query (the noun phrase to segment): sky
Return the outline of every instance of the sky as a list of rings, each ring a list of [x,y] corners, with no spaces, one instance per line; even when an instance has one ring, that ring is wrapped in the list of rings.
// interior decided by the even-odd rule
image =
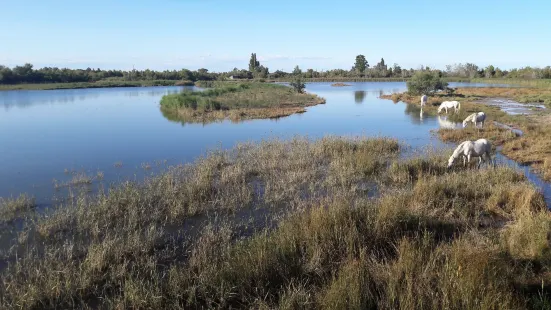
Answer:
[[[467,0],[458,1],[408,0],[319,1],[301,0],[260,1],[236,0],[97,0],[93,1],[61,0],[0,0],[2,15],[0,21],[0,64],[13,66],[29,62],[37,67],[52,66],[73,68],[132,69],[149,69],[161,70],[206,68],[215,72],[247,67],[251,53],[255,52],[259,61],[273,72],[278,69],[289,71],[297,64],[304,69],[328,70],[338,68],[348,69],[353,66],[356,54],[364,54],[372,67],[383,58],[387,64],[397,63],[404,68],[417,68],[421,65],[444,69],[447,64],[472,62],[482,67],[491,64],[506,69],[515,67],[551,65],[551,1]]]

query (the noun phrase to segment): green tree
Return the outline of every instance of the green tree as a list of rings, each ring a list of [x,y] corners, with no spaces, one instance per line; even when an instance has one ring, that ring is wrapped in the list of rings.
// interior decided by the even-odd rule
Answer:
[[[490,78],[494,77],[495,73],[495,70],[493,65],[488,65],[484,70],[484,75],[486,78]]]
[[[386,77],[387,75],[387,66],[383,58],[382,57],[380,62],[376,64],[375,69],[375,75],[379,77]]]
[[[249,71],[253,72],[257,71],[257,69],[260,65],[258,59],[257,61],[256,53],[252,53],[251,56],[249,64]]]
[[[444,90],[448,85],[448,83],[443,81],[437,74],[425,71],[420,71],[415,73],[411,79],[407,83],[408,92],[413,95],[418,95],[425,94],[429,95],[432,94],[438,90]]]
[[[396,76],[400,77],[402,74],[402,70],[400,66],[398,64],[394,63],[393,68],[393,75]]]
[[[356,56],[354,67],[353,67],[355,71],[356,71],[362,75],[362,77],[364,73],[367,68],[369,68],[369,65],[365,57],[365,56],[360,54]]]
[[[470,63],[466,63],[468,64],[465,64],[465,70],[467,73],[469,78],[473,78],[477,77],[478,73],[478,66],[474,64]]]
[[[268,68],[261,65],[257,68],[256,77],[259,78],[264,78],[264,79],[268,77],[269,73],[269,69]]]
[[[300,69],[298,65],[296,65],[292,73],[294,75],[300,75],[302,74],[302,70]]]
[[[292,82],[289,84],[299,93],[303,93],[305,88],[305,84],[303,83],[302,78],[300,75],[296,75]]]

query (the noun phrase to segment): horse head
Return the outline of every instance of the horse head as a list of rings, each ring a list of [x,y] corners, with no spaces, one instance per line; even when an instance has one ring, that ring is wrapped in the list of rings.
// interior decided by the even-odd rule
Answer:
[[[448,160],[447,170],[448,168],[449,170],[452,166],[456,158],[452,155]]]

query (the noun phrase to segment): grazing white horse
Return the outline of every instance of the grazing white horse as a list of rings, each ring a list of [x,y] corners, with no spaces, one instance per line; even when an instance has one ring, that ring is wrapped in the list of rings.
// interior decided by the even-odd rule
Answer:
[[[428,97],[426,95],[422,95],[421,98],[421,105],[422,107],[425,106],[428,100]]]
[[[479,113],[474,113],[468,116],[463,122],[463,127],[466,127],[468,123],[468,122],[472,122],[477,128],[479,123],[480,123],[483,128],[486,117],[486,116],[484,112],[477,112]]]
[[[438,113],[439,113],[443,110],[441,109],[445,109],[447,115],[448,112],[448,109],[454,108],[454,111],[457,113],[460,108],[460,102],[456,101],[446,101],[442,102],[438,109]]]
[[[438,120],[437,118],[440,127],[443,128],[455,129],[456,127],[456,123],[449,121],[446,118],[439,115],[438,116]]]
[[[457,158],[462,157],[464,165],[465,167],[467,162],[470,163],[471,157],[479,157],[479,162],[477,168],[480,168],[481,163],[487,161],[484,159],[484,155],[492,163],[491,150],[491,145],[489,141],[485,139],[479,139],[475,141],[468,140],[463,142],[456,148],[451,156],[448,161],[448,168],[451,168],[454,162]]]

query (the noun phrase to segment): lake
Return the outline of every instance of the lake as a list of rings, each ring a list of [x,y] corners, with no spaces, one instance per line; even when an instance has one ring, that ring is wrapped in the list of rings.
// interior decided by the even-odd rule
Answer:
[[[0,197],[7,197],[25,193],[32,194],[40,205],[50,205],[67,194],[68,189],[59,185],[70,181],[76,173],[84,173],[93,180],[91,187],[104,186],[123,180],[142,181],[146,176],[160,172],[169,165],[190,162],[210,149],[222,147],[229,148],[239,142],[257,141],[274,137],[287,138],[297,135],[306,135],[311,138],[317,138],[327,135],[380,135],[396,137],[415,148],[431,145],[437,147],[445,146],[430,131],[441,126],[451,126],[444,119],[425,115],[422,119],[417,107],[378,98],[379,94],[405,91],[405,82],[359,82],[347,87],[332,87],[330,83],[309,83],[305,89],[327,99],[326,104],[308,108],[307,112],[275,120],[254,120],[237,123],[229,121],[207,124],[184,124],[167,120],[159,110],[159,101],[163,95],[194,87],[160,87],[27,91],[0,91]],[[450,87],[465,86],[485,86],[482,84],[450,83]]]

